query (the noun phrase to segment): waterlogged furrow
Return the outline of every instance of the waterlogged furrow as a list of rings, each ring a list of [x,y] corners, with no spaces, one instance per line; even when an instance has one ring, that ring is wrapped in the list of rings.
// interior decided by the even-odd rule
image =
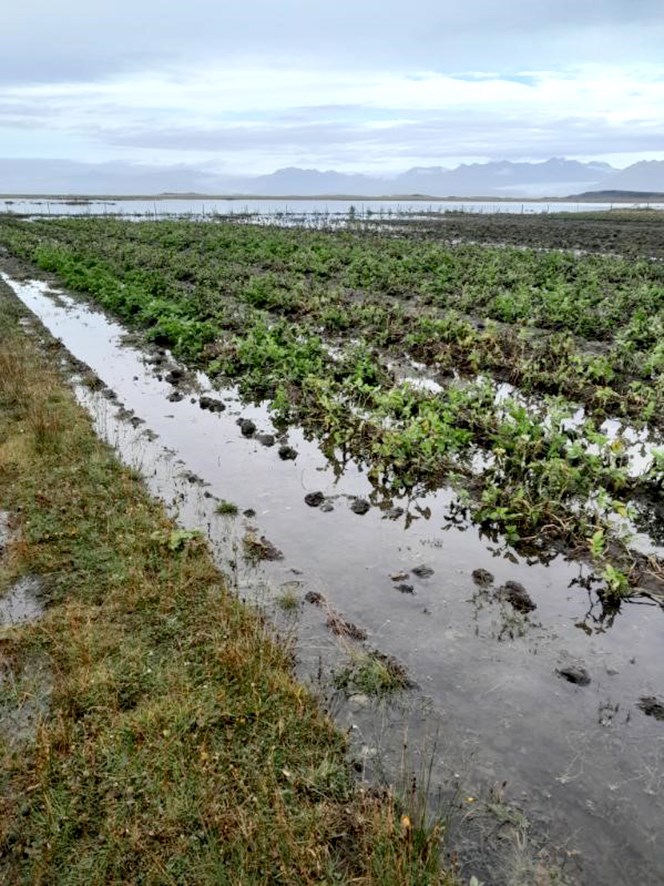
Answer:
[[[511,543],[541,551],[561,543],[593,558],[604,578],[608,595],[623,596],[637,588],[660,595],[664,569],[660,560],[631,552],[627,528],[635,513],[629,501],[637,501],[655,525],[660,517],[647,504],[662,492],[662,454],[654,447],[637,477],[630,468],[629,443],[623,436],[603,433],[601,426],[610,405],[655,421],[664,387],[660,364],[664,354],[656,333],[661,317],[661,271],[636,264],[590,262],[569,256],[506,255],[504,251],[417,249],[395,254],[395,240],[184,223],[155,225],[80,220],[27,226],[4,225],[6,243],[148,333],[149,338],[224,379],[237,382],[244,397],[269,400],[277,422],[297,422],[321,436],[327,453],[348,453],[365,463],[376,486],[387,490],[434,489],[451,480],[473,519],[488,532],[503,532]],[[459,314],[483,278],[485,292],[478,307],[491,317],[509,290],[517,321],[567,327],[565,332],[537,338],[525,327],[520,334],[485,320],[472,322]],[[579,421],[577,404],[546,396],[539,406],[525,403],[521,395],[496,397],[496,384],[489,378],[468,379],[481,370],[503,378],[509,365],[509,378],[527,394],[532,389],[577,392],[589,416]],[[400,354],[431,368],[440,390],[421,390],[396,380],[392,358]],[[611,351],[595,355],[579,350],[570,332],[591,329],[609,340]],[[418,286],[420,300],[441,304],[421,311],[398,294]],[[640,378],[617,372],[616,359],[642,373]],[[607,286],[615,302],[606,316]],[[579,294],[572,321],[570,298]],[[551,288],[556,280],[562,288],[554,298]]]

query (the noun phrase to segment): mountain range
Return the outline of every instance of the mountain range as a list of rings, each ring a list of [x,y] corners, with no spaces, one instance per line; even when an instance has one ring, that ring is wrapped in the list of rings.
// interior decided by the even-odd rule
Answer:
[[[0,159],[0,193],[7,195],[144,195],[179,194],[287,196],[401,196],[520,198],[554,198],[594,191],[664,193],[664,161],[641,161],[621,170],[601,162],[587,162],[553,158],[537,163],[502,161],[462,164],[452,169],[437,166],[412,168],[398,175],[384,177],[289,167],[256,177],[223,176],[207,168],[184,165],[162,167],[116,162],[95,164],[64,160]]]

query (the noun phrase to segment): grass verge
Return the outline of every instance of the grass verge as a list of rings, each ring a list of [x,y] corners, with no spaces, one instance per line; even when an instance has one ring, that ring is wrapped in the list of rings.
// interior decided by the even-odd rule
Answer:
[[[376,796],[355,786],[345,755],[345,741],[306,690],[293,679],[291,652],[276,640],[265,622],[230,594],[200,537],[179,533],[179,544],[170,544],[175,529],[136,475],[123,467],[99,440],[47,356],[18,329],[18,307],[0,290],[0,501],[15,517],[19,534],[0,563],[0,592],[23,574],[39,575],[50,606],[40,620],[20,627],[0,628],[0,707],[43,696],[47,673],[49,707],[23,735],[0,729],[0,880],[5,883],[93,884],[136,883],[182,884],[325,883],[423,884],[452,882],[439,866],[440,835],[390,796]]]

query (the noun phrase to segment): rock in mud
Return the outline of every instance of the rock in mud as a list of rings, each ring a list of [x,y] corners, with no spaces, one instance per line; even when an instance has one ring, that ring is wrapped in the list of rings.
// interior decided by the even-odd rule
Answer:
[[[225,410],[225,404],[219,400],[206,395],[204,395],[199,398],[199,405],[201,409],[213,412],[221,412]]]
[[[659,721],[664,721],[664,703],[655,697],[651,696],[641,698],[637,705],[641,711],[647,715],[652,717]]]
[[[385,515],[388,519],[392,520],[396,520],[400,518],[404,513],[404,509],[400,507],[395,507],[388,510]]]
[[[266,447],[272,447],[275,443],[275,439],[274,435],[270,434],[258,434],[255,438],[260,444]]]
[[[400,583],[395,586],[400,593],[414,595],[414,586],[406,583]]]
[[[556,674],[571,683],[581,686],[586,686],[590,684],[591,680],[589,673],[584,667],[577,665],[568,665],[556,670]]]
[[[248,508],[243,511],[243,514],[245,517],[250,519],[256,516],[256,511],[252,508]]]
[[[430,567],[423,564],[412,569],[413,574],[420,578],[429,578],[434,574],[434,570]]]
[[[362,498],[358,498],[351,504],[350,509],[354,513],[359,515],[363,515],[367,513],[370,509],[370,505],[368,501]]]
[[[395,582],[402,581],[408,578],[409,573],[405,571],[394,573],[390,575],[390,579]]]
[[[252,420],[248,419],[240,419],[238,422],[241,432],[242,436],[249,438],[253,437],[256,431],[256,425]]]
[[[472,572],[472,578],[476,585],[480,587],[487,587],[494,583],[494,575],[487,570],[479,567]]]
[[[515,581],[508,581],[497,590],[495,597],[509,603],[518,611],[523,613],[527,613],[535,609],[536,605],[533,601],[523,585]]]
[[[171,392],[167,398],[168,401],[173,402],[178,402],[184,399],[184,395],[180,390],[175,390]]]
[[[304,500],[307,505],[311,507],[316,508],[323,504],[325,498],[323,493],[319,491],[306,494]]]
[[[278,452],[279,456],[282,460],[294,460],[297,458],[298,452],[292,447],[286,444],[282,444],[279,448]]]
[[[320,505],[319,509],[321,512],[328,513],[334,511],[334,507],[332,503],[327,500]]]

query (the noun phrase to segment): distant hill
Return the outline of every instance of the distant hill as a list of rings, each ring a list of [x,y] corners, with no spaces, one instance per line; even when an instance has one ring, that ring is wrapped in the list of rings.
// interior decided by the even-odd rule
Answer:
[[[603,190],[599,191],[589,191],[574,195],[570,195],[570,200],[589,201],[616,202],[645,203],[649,202],[664,203],[664,192],[651,192],[637,191],[615,190]]]
[[[0,159],[0,194],[132,195],[189,194],[282,197],[333,196],[364,197],[420,195],[424,197],[455,198],[559,198],[571,194],[611,194],[619,191],[637,193],[635,200],[650,199],[642,195],[664,193],[664,161],[642,161],[620,171],[605,163],[553,159],[536,163],[501,161],[465,164],[450,170],[440,166],[412,168],[398,175],[386,177],[287,167],[266,175],[250,177],[222,176],[207,168],[185,165],[162,167],[118,162],[93,164],[64,160]],[[618,196],[604,198],[619,200]]]
[[[602,188],[607,187],[613,190],[640,192],[664,192],[664,161],[640,161],[622,170],[614,172],[604,183]],[[598,191],[599,186],[591,188]]]

